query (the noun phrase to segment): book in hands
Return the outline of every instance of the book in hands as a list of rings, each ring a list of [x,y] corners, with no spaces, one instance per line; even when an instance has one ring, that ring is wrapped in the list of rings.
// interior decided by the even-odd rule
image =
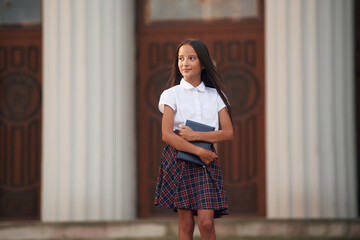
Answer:
[[[177,155],[177,159],[178,159],[196,164],[205,167],[206,165],[197,155],[182,151],[178,151]],[[190,127],[193,131],[204,132],[214,131],[215,129],[216,128],[208,125],[193,121],[189,120],[187,120],[185,125]],[[212,143],[201,141],[191,141],[191,143],[203,148],[210,151]]]

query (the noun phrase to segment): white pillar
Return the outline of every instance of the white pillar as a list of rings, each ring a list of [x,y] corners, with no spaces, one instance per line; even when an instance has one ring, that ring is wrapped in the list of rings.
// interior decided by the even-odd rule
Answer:
[[[267,0],[266,5],[266,74],[267,89],[266,98],[267,126],[267,203],[268,217],[302,218],[319,217],[357,217],[355,168],[356,164],[355,150],[354,95],[353,54],[354,50],[353,35],[353,0],[338,1],[334,0]]]
[[[135,6],[132,0],[121,1],[113,0],[44,0],[43,5],[43,127],[42,185],[42,221],[113,220],[130,219],[136,216],[135,116]]]

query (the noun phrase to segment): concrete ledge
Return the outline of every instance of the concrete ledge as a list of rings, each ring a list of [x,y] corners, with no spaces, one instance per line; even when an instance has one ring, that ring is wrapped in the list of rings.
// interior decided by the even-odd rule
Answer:
[[[116,222],[74,222],[54,223],[32,222],[6,222],[0,223],[0,240],[20,239],[24,240],[43,239],[150,239],[160,239],[164,240],[177,239],[177,219],[155,219],[153,220],[140,220]],[[301,220],[284,220],[252,219],[240,219],[229,218],[216,220],[216,230],[218,239],[287,239],[360,239],[360,219],[311,220],[313,219]],[[194,235],[195,239],[199,239],[199,231],[196,226]]]

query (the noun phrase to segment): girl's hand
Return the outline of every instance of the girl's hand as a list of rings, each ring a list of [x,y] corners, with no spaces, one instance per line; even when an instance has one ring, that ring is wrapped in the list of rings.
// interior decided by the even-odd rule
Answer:
[[[217,154],[216,156],[215,152],[201,148],[200,147],[198,155],[203,162],[207,165],[208,165],[212,162],[213,162],[216,157],[217,159]]]
[[[191,128],[185,125],[183,125],[179,130],[179,135],[183,138],[188,141],[196,141],[196,132],[191,129]]]

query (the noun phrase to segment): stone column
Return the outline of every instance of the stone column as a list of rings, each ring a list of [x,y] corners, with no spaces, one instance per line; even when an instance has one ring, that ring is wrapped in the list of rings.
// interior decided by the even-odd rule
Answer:
[[[42,168],[42,221],[122,220],[134,218],[136,211],[135,120],[135,18],[134,1],[100,0],[45,0],[43,4],[43,79],[44,85],[43,106],[43,145]]]
[[[344,217],[355,217],[357,211],[355,169],[356,164],[355,149],[354,97],[353,30],[353,0],[340,1],[332,0],[268,0],[266,4],[266,39],[267,125],[267,203],[268,217],[302,218],[323,217],[329,218]]]

